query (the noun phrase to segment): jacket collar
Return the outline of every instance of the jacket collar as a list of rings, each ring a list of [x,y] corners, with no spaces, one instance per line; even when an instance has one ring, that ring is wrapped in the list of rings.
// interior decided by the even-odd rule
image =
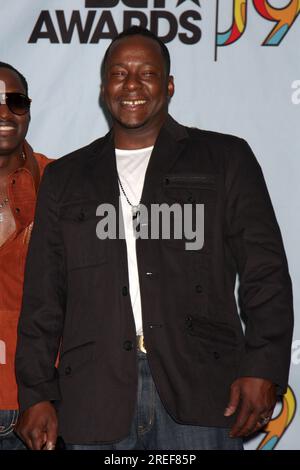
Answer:
[[[170,170],[183,151],[188,135],[186,128],[178,123],[169,114],[166,120],[160,131],[152,152],[146,173],[141,202],[146,205],[153,202],[155,190],[161,183],[165,174]],[[86,168],[86,181],[93,181],[93,191],[95,191],[100,195],[99,191],[101,191],[101,198],[106,197],[108,201],[112,201],[117,204],[119,195],[119,191],[113,133],[112,128],[103,139],[98,140],[90,150],[94,155],[89,161]]]
[[[23,147],[23,151],[25,155],[25,162],[23,168],[27,169],[30,173],[31,174],[33,179],[36,192],[37,192],[39,186],[40,180],[40,173],[39,166],[33,154],[33,150],[31,146],[29,145],[27,141],[24,141]]]

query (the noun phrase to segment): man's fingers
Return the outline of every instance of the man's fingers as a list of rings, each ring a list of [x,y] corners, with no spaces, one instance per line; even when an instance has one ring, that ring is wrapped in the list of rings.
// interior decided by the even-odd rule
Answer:
[[[47,431],[46,442],[44,448],[44,450],[55,450],[55,446],[57,438],[57,426],[56,422],[50,421],[48,424]]]
[[[259,417],[258,417],[257,413],[252,412],[245,423],[244,424],[238,431],[235,435],[235,437],[243,437],[247,436],[251,434],[256,431],[255,430],[258,422]]]
[[[55,450],[55,442],[53,441],[47,441],[47,442],[43,450],[49,450],[47,451]]]
[[[227,406],[224,412],[224,416],[231,416],[236,410],[239,404],[240,398],[240,388],[236,385],[232,385],[231,387],[230,398]]]
[[[21,432],[21,429],[22,428],[15,427],[14,431],[25,444],[26,446],[29,450],[33,450],[33,441],[30,436],[29,433],[29,431],[25,428],[24,427]]]
[[[268,422],[264,423],[260,421],[257,422],[254,429],[253,429],[252,433],[255,433],[261,430],[263,430],[268,423],[271,420],[268,420]]]
[[[55,446],[57,435],[57,417],[55,409],[51,403],[47,401],[43,401],[36,404],[24,411],[20,416],[16,427],[16,431],[21,438],[26,444],[29,449],[36,450],[41,450],[39,449],[51,450],[55,448]]]
[[[32,443],[32,449],[35,450],[41,450],[45,444],[46,440],[46,436],[45,432],[39,429],[37,429],[32,432],[30,436],[29,436]]]
[[[243,402],[239,412],[236,420],[232,428],[230,433],[230,437],[237,437],[240,435],[240,431],[242,430],[249,418],[252,413],[252,409],[246,404],[244,403]]]
[[[263,413],[261,413],[257,420],[257,421],[253,430],[252,429],[252,433],[254,433],[260,430],[261,430],[271,421],[273,412],[273,408],[268,410]]]
[[[33,450],[33,443],[30,438],[27,437],[27,438],[24,437],[19,434],[18,434],[21,438],[24,443],[29,450]]]

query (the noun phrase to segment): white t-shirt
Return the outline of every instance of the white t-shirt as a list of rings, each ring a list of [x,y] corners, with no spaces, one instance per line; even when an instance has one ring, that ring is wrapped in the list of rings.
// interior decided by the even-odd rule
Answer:
[[[132,205],[138,205],[140,201],[143,189],[145,176],[146,171],[153,148],[153,146],[147,148],[132,150],[115,149],[118,174],[124,190],[129,200]],[[142,317],[139,280],[136,253],[136,241],[133,228],[132,208],[126,199],[120,186],[120,196],[124,223],[127,252],[129,280],[129,286],[131,302],[135,321],[137,335],[142,334]]]

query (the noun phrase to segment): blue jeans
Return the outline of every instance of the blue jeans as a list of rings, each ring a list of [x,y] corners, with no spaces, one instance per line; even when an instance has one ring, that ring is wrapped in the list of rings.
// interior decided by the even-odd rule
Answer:
[[[185,425],[177,423],[168,413],[165,409],[160,399],[151,375],[146,354],[139,351],[138,356],[139,377],[138,388],[137,407],[131,427],[130,434],[124,440],[110,444],[84,445],[78,445],[66,444],[67,450],[214,450],[243,450],[242,438],[229,438],[229,429],[191,425]]]
[[[0,450],[27,450],[23,443],[14,432],[14,427],[17,421],[18,415],[18,410],[0,410]]]

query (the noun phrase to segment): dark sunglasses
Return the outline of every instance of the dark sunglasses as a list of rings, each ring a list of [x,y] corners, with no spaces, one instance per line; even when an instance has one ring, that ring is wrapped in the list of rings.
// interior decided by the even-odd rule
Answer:
[[[15,114],[18,115],[23,115],[30,111],[31,99],[27,96],[21,93],[13,92],[10,93],[0,93],[0,105],[2,104],[6,104],[10,111]]]

